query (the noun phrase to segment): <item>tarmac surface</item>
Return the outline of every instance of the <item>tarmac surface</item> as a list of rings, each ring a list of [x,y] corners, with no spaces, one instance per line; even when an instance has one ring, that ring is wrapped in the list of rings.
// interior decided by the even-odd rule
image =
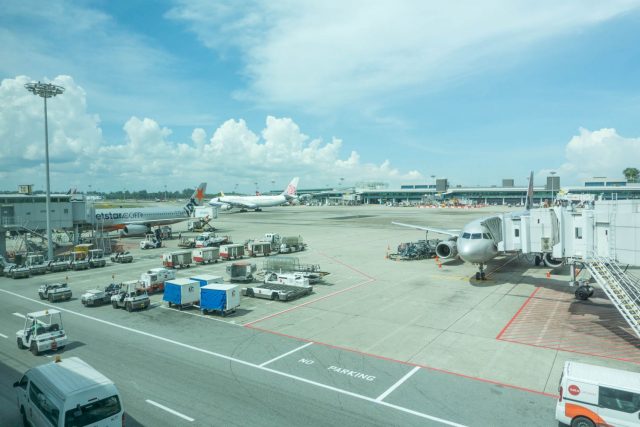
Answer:
[[[16,279],[0,278],[0,425],[20,424],[12,385],[26,369],[51,360],[52,352],[38,357],[16,347],[15,332],[23,326],[22,314],[52,306],[62,311],[69,342],[61,357],[79,356],[114,381],[123,396],[128,425],[162,426],[187,425],[376,425],[553,426],[558,383],[564,361],[571,359],[640,372],[639,341],[606,299],[597,293],[591,301],[577,303],[568,284],[568,271],[536,267],[523,256],[500,256],[488,265],[486,282],[474,280],[475,266],[456,261],[392,261],[386,257],[399,243],[424,239],[425,233],[392,225],[394,221],[451,229],[504,208],[456,209],[395,208],[382,206],[338,207],[272,207],[261,212],[223,213],[214,221],[218,234],[227,234],[240,243],[270,232],[303,236],[309,249],[295,254],[302,263],[318,264],[329,273],[311,295],[287,302],[242,297],[240,310],[226,317],[202,315],[197,308],[179,311],[164,305],[161,294],[152,295],[151,309],[132,313],[107,307],[84,307],[78,299],[84,290],[136,278],[148,269],[161,266],[161,253],[177,248],[177,240],[165,240],[165,249],[137,250],[139,237],[121,240],[136,256],[133,264],[108,264],[105,268]],[[50,304],[37,298],[37,288],[41,283],[67,280],[75,296],[70,301]],[[225,276],[226,262],[178,270],[177,278],[207,273]],[[186,237],[186,222],[172,226]],[[250,259],[260,267],[263,259]]]

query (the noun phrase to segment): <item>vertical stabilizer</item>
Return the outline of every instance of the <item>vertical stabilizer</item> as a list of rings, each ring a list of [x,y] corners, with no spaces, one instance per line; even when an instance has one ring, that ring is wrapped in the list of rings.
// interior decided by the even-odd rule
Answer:
[[[203,182],[198,186],[191,197],[188,202],[185,206],[184,209],[188,216],[192,216],[194,209],[194,207],[200,205],[204,197],[206,189],[206,182]]]
[[[292,180],[288,185],[286,189],[283,191],[282,195],[286,196],[294,197],[296,196],[299,178],[295,176]]]
[[[526,210],[530,210],[533,206],[533,171],[531,171],[529,180],[528,191],[527,189],[525,208]]]

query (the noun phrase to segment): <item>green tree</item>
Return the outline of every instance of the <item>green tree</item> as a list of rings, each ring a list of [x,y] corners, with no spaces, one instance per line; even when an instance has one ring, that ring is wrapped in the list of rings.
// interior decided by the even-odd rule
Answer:
[[[637,182],[640,175],[640,171],[636,168],[629,167],[625,169],[624,168],[623,173],[625,177],[628,182]]]

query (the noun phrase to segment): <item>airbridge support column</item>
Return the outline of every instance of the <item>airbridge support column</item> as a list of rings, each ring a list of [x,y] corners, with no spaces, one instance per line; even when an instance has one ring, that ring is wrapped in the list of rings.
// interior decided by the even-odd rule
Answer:
[[[0,227],[0,255],[6,258],[6,229]]]

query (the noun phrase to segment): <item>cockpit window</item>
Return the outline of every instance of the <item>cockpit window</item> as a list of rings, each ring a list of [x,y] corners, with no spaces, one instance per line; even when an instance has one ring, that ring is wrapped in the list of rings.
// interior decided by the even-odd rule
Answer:
[[[465,233],[462,234],[462,238],[465,239],[469,239],[471,237],[470,233],[465,232]]]
[[[491,234],[485,233],[483,233],[483,239],[491,240],[492,239],[490,235]]]
[[[471,239],[481,239],[482,237],[482,233],[474,233],[471,235]]]

